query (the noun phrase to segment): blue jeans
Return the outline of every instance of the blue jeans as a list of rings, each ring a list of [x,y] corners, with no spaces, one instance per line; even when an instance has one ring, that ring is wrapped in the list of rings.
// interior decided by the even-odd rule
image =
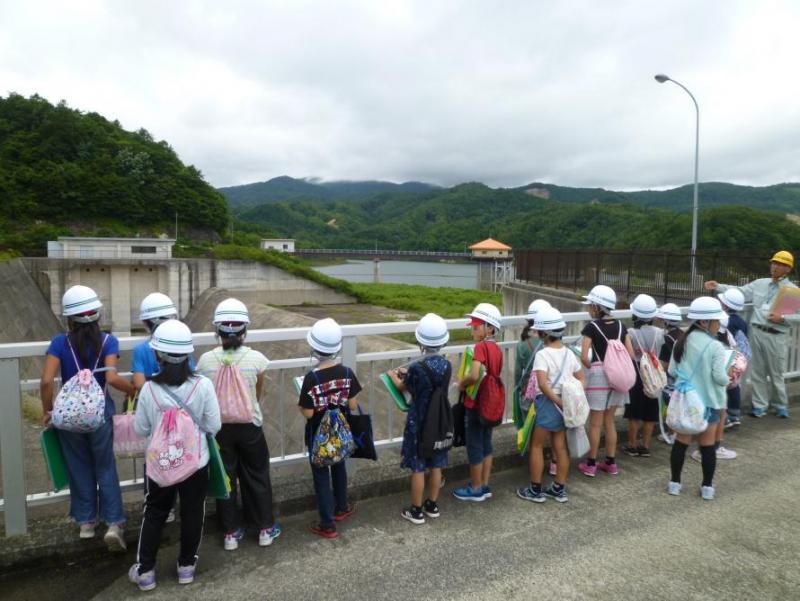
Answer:
[[[106,410],[106,422],[96,431],[84,434],[57,430],[69,478],[70,496],[70,508],[69,515],[79,524],[95,522],[98,516],[98,503],[100,519],[108,524],[119,524],[125,521],[120,487],[113,450],[113,404],[108,400]]]
[[[493,455],[492,436],[492,428],[482,425],[480,421],[477,409],[465,409],[465,435],[468,460],[471,465],[476,465],[482,463],[485,458]]]
[[[334,525],[334,510],[343,511],[347,509],[347,474],[344,460],[330,467],[318,467],[311,465],[314,487],[320,520],[320,525],[326,527]]]

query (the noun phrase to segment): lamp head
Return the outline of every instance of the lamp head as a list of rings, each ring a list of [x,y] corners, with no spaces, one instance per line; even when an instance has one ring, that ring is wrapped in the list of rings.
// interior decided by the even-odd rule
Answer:
[[[663,74],[656,74],[655,76],[655,80],[660,83],[665,83],[665,82],[670,80],[670,79],[667,75]]]

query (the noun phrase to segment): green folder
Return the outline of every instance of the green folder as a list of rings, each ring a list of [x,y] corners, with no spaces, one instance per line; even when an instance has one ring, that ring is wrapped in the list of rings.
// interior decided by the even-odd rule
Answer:
[[[69,480],[62,449],[61,444],[55,429],[51,428],[47,428],[41,432],[40,441],[43,454],[48,473],[53,484],[53,491],[57,492],[69,486]]]
[[[213,498],[222,499],[228,499],[230,496],[231,488],[230,479],[225,469],[220,453],[218,444],[213,435],[207,433],[207,438],[209,453],[209,479],[208,496]]]
[[[536,413],[534,405],[531,404],[522,427],[517,433],[517,444],[518,452],[523,456],[527,454],[528,449],[535,422],[535,417]]]
[[[458,372],[458,379],[460,380],[470,373],[474,355],[474,346],[468,346],[463,353],[461,363]],[[477,381],[464,390],[471,399],[475,399],[479,388],[485,375],[485,366],[481,365],[479,372],[479,376]]]
[[[382,373],[379,377],[381,381],[384,385],[400,411],[405,412],[409,411],[409,405],[403,393],[398,390],[387,373]]]

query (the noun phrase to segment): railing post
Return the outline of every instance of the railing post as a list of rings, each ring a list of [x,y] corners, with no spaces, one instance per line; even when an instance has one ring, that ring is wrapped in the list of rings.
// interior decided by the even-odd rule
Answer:
[[[0,432],[0,455],[2,462],[2,474],[6,536],[23,535],[27,533],[26,502],[26,491],[24,475],[24,453],[22,429],[22,418],[20,388],[19,359],[15,358],[0,360]]]
[[[357,336],[344,336],[343,341],[341,354],[342,358],[342,364],[350,368],[355,371],[357,358]]]
[[[667,252],[665,255],[664,274],[664,295],[663,302],[665,303],[669,302],[668,296],[669,288],[669,265],[670,253]]]

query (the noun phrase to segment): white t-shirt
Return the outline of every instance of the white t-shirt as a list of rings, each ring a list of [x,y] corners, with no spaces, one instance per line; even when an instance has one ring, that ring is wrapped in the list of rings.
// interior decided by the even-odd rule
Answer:
[[[559,349],[550,347],[542,348],[536,355],[533,366],[533,371],[543,371],[547,373],[548,380],[555,394],[561,395],[561,382],[565,377],[569,376],[582,369],[582,367],[576,355],[565,346]],[[553,382],[557,379],[561,371],[562,363],[564,367],[564,372],[557,384],[553,387]]]
[[[631,342],[637,358],[641,357],[643,350],[651,351],[658,357],[665,340],[664,335],[664,330],[652,325],[644,325],[640,328],[629,328],[628,332],[630,336]]]

